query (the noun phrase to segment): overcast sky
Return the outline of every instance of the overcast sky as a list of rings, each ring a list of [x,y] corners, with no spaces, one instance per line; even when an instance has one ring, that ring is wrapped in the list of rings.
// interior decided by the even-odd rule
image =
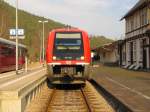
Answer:
[[[69,24],[83,29],[87,31],[90,34],[103,35],[113,39],[119,39],[124,32],[124,22],[120,22],[119,20],[138,0],[18,0],[19,2],[19,8],[31,13],[33,13],[37,15],[46,17],[65,24]],[[15,5],[15,0],[4,0],[6,1],[13,5]]]

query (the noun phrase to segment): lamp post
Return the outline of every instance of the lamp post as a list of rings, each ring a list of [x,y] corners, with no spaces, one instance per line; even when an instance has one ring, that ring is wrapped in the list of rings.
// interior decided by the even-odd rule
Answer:
[[[43,47],[42,45],[42,52],[43,50],[42,55],[43,66],[44,66],[44,62],[45,58],[44,54],[46,53],[44,53],[45,49],[44,41],[45,33],[45,23],[49,23],[48,22],[47,20],[43,21],[40,20],[37,22],[42,23],[43,27],[43,40],[42,38],[43,45],[42,43]]]
[[[16,0],[16,74],[18,74],[18,0]]]
[[[42,32],[40,32],[40,65],[42,62],[42,42],[43,44],[42,39]]]

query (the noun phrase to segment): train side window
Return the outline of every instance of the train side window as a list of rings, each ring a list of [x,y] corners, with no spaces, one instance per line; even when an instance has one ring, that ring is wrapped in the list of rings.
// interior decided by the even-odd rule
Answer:
[[[0,54],[6,56],[10,56],[14,54],[12,49],[7,47],[2,47],[1,50]]]
[[[0,53],[1,55],[5,55],[7,51],[6,48],[7,47],[1,47],[1,52]]]

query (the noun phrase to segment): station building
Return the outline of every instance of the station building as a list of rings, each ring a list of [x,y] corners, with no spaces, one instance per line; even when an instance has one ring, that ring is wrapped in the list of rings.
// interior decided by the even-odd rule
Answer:
[[[109,65],[113,66],[111,65],[115,66],[114,65],[118,66],[118,59],[119,61],[118,56],[118,41],[114,41],[116,42],[109,43],[99,47],[93,49],[93,53],[94,51],[96,53],[96,57],[99,56],[99,62],[105,65]]]
[[[119,59],[120,65],[124,67],[125,68],[137,70],[140,69],[150,70],[150,1],[148,0],[139,0],[135,5],[134,7],[129,10],[130,11],[126,13],[121,20],[125,20],[126,27],[125,38],[124,40],[120,41],[119,45],[119,49],[120,57]]]

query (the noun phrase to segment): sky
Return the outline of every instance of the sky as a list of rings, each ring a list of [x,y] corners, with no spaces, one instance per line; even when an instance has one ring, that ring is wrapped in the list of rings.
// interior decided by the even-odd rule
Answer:
[[[19,8],[31,13],[51,19],[65,24],[69,24],[73,26],[78,27],[85,30],[90,34],[95,35],[102,35],[115,40],[116,39],[120,39],[124,34],[125,30],[124,21],[120,21],[121,17],[131,8],[135,5],[138,0],[18,0],[19,2]],[[15,6],[15,4],[16,0],[4,0],[6,1],[10,4],[14,6]]]

